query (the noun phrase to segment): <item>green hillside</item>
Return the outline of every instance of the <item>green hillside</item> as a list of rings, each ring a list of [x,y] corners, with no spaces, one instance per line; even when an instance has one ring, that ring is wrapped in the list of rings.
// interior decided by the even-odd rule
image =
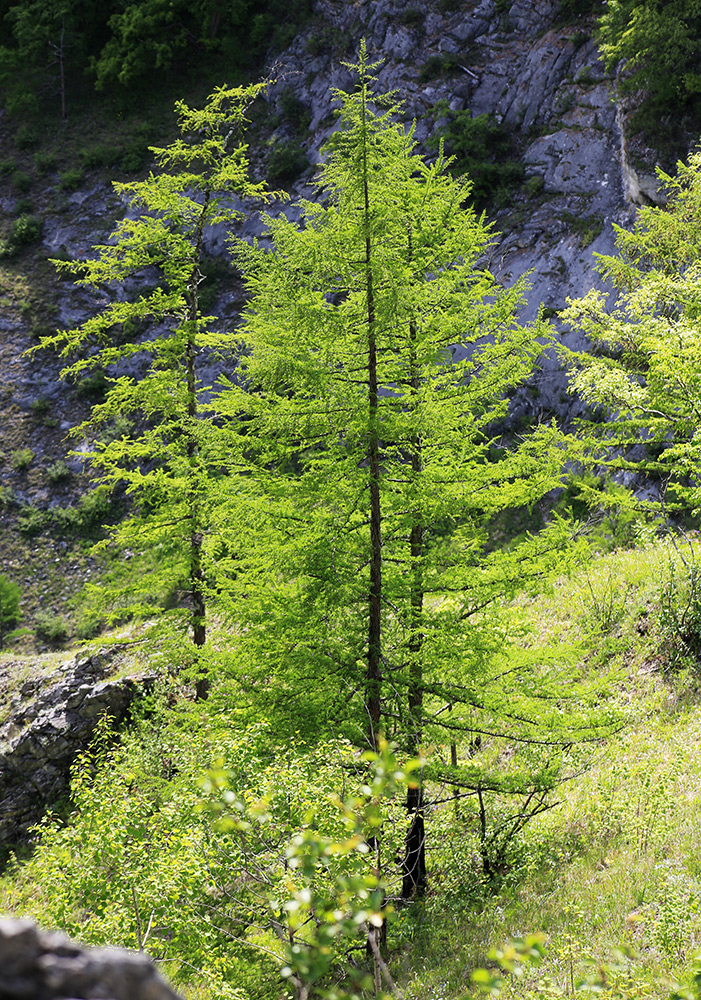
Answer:
[[[0,55],[13,153],[0,167],[13,189],[0,243],[1,362],[10,382],[0,473],[0,625],[3,752],[35,723],[30,699],[48,690],[59,654],[38,658],[36,648],[118,649],[106,672],[148,677],[123,726],[104,716],[73,764],[70,795],[1,858],[0,905],[86,942],[145,950],[189,1000],[323,1000],[605,997],[697,1000],[701,993],[700,737],[701,571],[699,559],[701,368],[701,153],[658,175],[658,201],[629,212],[627,228],[607,221],[613,252],[594,255],[589,291],[560,310],[528,309],[531,281],[493,266],[503,246],[479,204],[509,201],[525,175],[499,121],[435,103],[461,159],[448,156],[440,139],[427,157],[406,120],[402,93],[382,91],[381,67],[363,39],[345,70],[315,177],[315,198],[291,203],[282,189],[309,166],[300,140],[310,118],[290,86],[266,104],[273,82],[248,83],[313,14],[308,3],[121,3],[98,9],[74,0],[52,6],[37,2],[0,6],[11,31]],[[597,29],[606,59],[630,58],[621,86],[655,82],[655,54],[629,58],[631,24],[644,41],[661,16],[658,6],[610,2]],[[665,131],[669,147],[689,136],[697,91],[690,4],[661,50],[688,56],[684,120]],[[547,368],[560,363],[566,418],[537,402]],[[62,132],[49,139],[53,108],[43,82],[59,66]],[[519,191],[523,206],[550,198],[542,177]],[[557,17],[592,20],[591,3],[564,3]],[[50,263],[35,252],[47,224],[59,249]],[[40,718],[36,757],[62,731]],[[59,244],[68,212],[84,251]],[[426,13],[413,8],[400,18],[408,39]],[[500,162],[474,180],[461,170],[494,156]],[[153,69],[161,71],[153,103],[141,108]],[[107,229],[93,245],[93,204]],[[436,74],[465,68],[442,54]],[[163,111],[182,75],[174,117]],[[585,40],[556,36],[575,55]],[[502,33],[513,13],[496,3]]]

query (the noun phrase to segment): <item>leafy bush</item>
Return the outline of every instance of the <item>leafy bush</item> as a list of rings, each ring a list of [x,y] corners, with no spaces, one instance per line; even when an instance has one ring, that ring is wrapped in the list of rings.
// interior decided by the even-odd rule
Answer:
[[[52,521],[59,533],[87,537],[93,536],[99,532],[105,522],[117,511],[111,497],[97,489],[86,494],[76,506],[58,507],[54,508],[51,513]]]
[[[51,404],[48,398],[44,396],[41,396],[31,402],[30,407],[33,414],[37,417],[42,417],[48,413],[51,408]]]
[[[673,563],[670,563],[669,580],[662,586],[659,608],[657,615],[657,631],[659,635],[659,647],[666,671],[675,671],[687,667],[697,667],[701,665],[701,567],[692,561],[688,566],[682,580]]]
[[[348,49],[352,39],[350,34],[333,25],[325,25],[321,28],[313,32],[307,39],[305,46],[306,53],[312,57],[332,53],[336,56],[344,54]]]
[[[4,634],[18,622],[20,615],[20,588],[6,576],[0,573],[0,640]]]
[[[51,646],[60,646],[67,640],[69,632],[68,627],[64,619],[59,615],[54,613],[39,611],[35,617],[35,630],[37,638]]]
[[[473,117],[470,110],[452,111],[446,101],[439,101],[431,112],[434,119],[445,121],[428,140],[428,145],[437,149],[442,138],[447,153],[455,157],[455,163],[452,169],[457,174],[467,174],[473,182],[472,196],[476,205],[481,207],[490,202],[500,206],[509,202],[513,189],[522,182],[525,167],[521,161],[514,158],[513,140],[507,129],[490,115],[486,114]]]
[[[70,191],[78,190],[83,181],[83,171],[79,169],[75,168],[66,171],[60,174],[58,180],[58,185],[61,190]]]
[[[539,196],[544,191],[545,185],[544,177],[540,175],[533,175],[527,179],[524,185],[524,190],[528,198],[534,198]]]
[[[12,183],[15,190],[21,193],[26,193],[31,187],[31,178],[25,172],[17,170],[12,177]]]
[[[94,169],[103,167],[108,168],[113,167],[120,159],[122,155],[122,151],[119,146],[102,143],[98,143],[79,150],[78,155],[84,168],[87,169]]]
[[[445,53],[447,54],[434,55],[430,56],[422,66],[419,73],[419,81],[426,82],[441,77],[447,77],[453,75],[459,67],[459,57],[453,53]]]
[[[0,507],[7,507],[12,506],[15,502],[15,495],[13,489],[4,485],[0,485]]]
[[[308,129],[311,121],[311,114],[307,105],[301,101],[292,88],[289,87],[284,89],[280,95],[278,102],[280,113],[285,120],[294,127],[296,133],[301,134],[305,133]]]
[[[99,612],[93,609],[88,609],[81,614],[78,619],[75,626],[75,633],[78,639],[84,640],[91,639],[100,634],[105,624],[103,617]]]
[[[9,174],[13,174],[16,169],[16,165],[14,161],[9,159],[2,159],[0,162],[0,176],[5,176]]]
[[[39,135],[35,127],[27,123],[25,123],[19,126],[15,135],[15,144],[19,150],[27,150],[36,146],[39,141]]]
[[[17,525],[19,532],[27,537],[34,537],[42,532],[47,524],[47,517],[44,512],[30,505],[26,505],[21,511],[17,521]]]
[[[158,726],[145,720],[116,747],[106,721],[100,722],[91,751],[81,755],[72,771],[71,797],[76,810],[67,824],[49,816],[37,831],[36,850],[18,873],[23,907],[90,944],[157,947],[161,961],[177,985],[207,985],[198,995],[234,1000],[243,996],[280,996],[280,976],[322,980],[332,966],[340,969],[346,985],[367,975],[366,940],[380,920],[382,885],[364,841],[368,830],[376,829],[390,812],[401,825],[400,793],[406,776],[390,755],[355,763],[347,745],[339,741],[311,752],[271,755],[265,727],[199,726],[197,717],[182,720],[187,728],[175,725],[154,705]],[[232,947],[231,926],[239,935],[265,941],[278,925],[285,929],[278,955],[261,964],[252,950]],[[356,794],[343,804],[336,790],[342,788]],[[338,1000],[351,1000],[345,989],[333,991]],[[383,846],[394,846],[383,829]],[[135,905],[145,917],[139,926]],[[347,969],[346,953],[355,955]],[[356,791],[362,783],[370,793]]]
[[[137,131],[137,134],[129,139],[121,149],[121,153],[119,164],[120,171],[124,173],[134,173],[140,170],[149,156],[149,142],[145,136]]]
[[[58,157],[56,153],[52,152],[37,152],[34,156],[34,164],[35,168],[39,174],[44,175],[56,169],[58,162]]]
[[[25,447],[11,452],[10,461],[12,468],[16,471],[24,471],[29,468],[34,458],[34,454],[30,449]]]
[[[421,8],[415,7],[409,7],[402,12],[400,19],[403,25],[410,28],[417,28],[424,24],[425,13]]]
[[[26,245],[37,242],[41,238],[42,225],[41,220],[36,216],[28,214],[21,214],[13,223],[10,240],[11,244],[16,245]]]
[[[91,402],[99,402],[103,400],[109,384],[105,371],[102,369],[96,369],[76,384],[75,389],[76,395]]]
[[[299,177],[301,173],[309,167],[309,161],[306,153],[298,141],[291,140],[284,142],[276,143],[271,151],[268,163],[268,177],[271,183],[281,183],[293,181]]]
[[[64,460],[57,460],[49,465],[46,470],[46,476],[49,482],[55,485],[64,482],[69,479],[71,475],[71,471]]]

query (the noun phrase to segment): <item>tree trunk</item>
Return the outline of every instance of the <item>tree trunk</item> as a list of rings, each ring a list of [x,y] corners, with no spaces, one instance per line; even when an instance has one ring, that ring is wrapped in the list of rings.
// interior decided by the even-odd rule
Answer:
[[[189,289],[188,337],[186,352],[186,371],[189,427],[186,450],[190,468],[189,516],[190,520],[190,558],[189,581],[191,605],[191,623],[193,643],[198,651],[206,643],[206,609],[204,589],[204,575],[202,567],[202,547],[203,537],[196,471],[199,449],[196,427],[198,412],[196,374],[196,340],[199,311],[198,289],[201,278],[200,265],[205,218],[211,194],[207,189],[196,232],[194,262]],[[198,675],[196,682],[196,700],[204,700],[208,697],[210,683],[207,673]],[[202,665],[198,663],[197,668],[201,669]]]
[[[423,633],[423,557],[424,535],[423,513],[418,505],[414,508],[410,537],[411,583],[410,608],[409,667],[408,699],[410,732],[408,742],[409,753],[416,757],[419,753],[422,735],[423,685],[422,659]],[[403,864],[402,898],[408,900],[424,893],[427,882],[425,855],[425,829],[423,789],[420,783],[417,787],[407,789],[406,807],[411,820],[406,836]],[[416,349],[417,331],[413,322],[410,326],[410,384],[412,408],[417,411],[420,380]],[[422,440],[418,429],[411,441],[412,481],[416,487],[422,468]],[[409,236],[409,260],[412,255],[411,230]]]
[[[372,263],[372,251],[370,227],[370,203],[368,179],[367,152],[364,148],[363,155],[363,183],[365,230],[365,256],[368,351],[368,435],[367,448],[369,479],[370,517],[370,580],[368,598],[368,650],[366,686],[366,707],[369,743],[373,749],[377,750],[381,715],[381,613],[382,591],[382,549],[380,483],[380,455],[378,425],[378,389],[376,323]]]

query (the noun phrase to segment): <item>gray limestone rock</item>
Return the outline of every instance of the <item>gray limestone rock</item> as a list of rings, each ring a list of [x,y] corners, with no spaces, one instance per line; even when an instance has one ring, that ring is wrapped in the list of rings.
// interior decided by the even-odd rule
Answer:
[[[159,975],[150,959],[146,955],[121,949],[88,949],[75,944],[61,934],[41,932],[31,920],[0,919],[0,1000],[178,1000],[178,996]]]
[[[77,753],[88,746],[99,718],[106,715],[117,725],[124,719],[136,695],[154,682],[151,676],[105,679],[111,668],[110,657],[105,653],[94,653],[89,656],[78,657],[59,667],[54,681],[42,688],[22,686],[20,698],[10,703],[9,715],[0,726],[0,846],[12,844],[25,836],[27,830],[40,819],[46,808],[65,794],[68,788],[70,767]],[[28,692],[31,698],[27,703],[23,699]]]

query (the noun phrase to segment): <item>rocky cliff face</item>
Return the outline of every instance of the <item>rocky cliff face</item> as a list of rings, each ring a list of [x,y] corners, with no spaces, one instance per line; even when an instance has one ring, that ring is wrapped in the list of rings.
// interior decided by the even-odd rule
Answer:
[[[352,77],[341,61],[352,58],[361,37],[365,37],[372,56],[384,61],[378,73],[380,89],[396,91],[405,104],[407,121],[416,120],[416,137],[423,150],[437,123],[431,111],[443,99],[453,111],[469,108],[474,116],[488,114],[511,132],[526,170],[524,182],[508,206],[490,210],[502,235],[490,264],[506,283],[528,270],[533,288],[523,318],[533,318],[541,303],[551,312],[564,306],[567,295],[581,295],[596,283],[592,253],[613,251],[613,224],[629,225],[635,202],[655,198],[654,176],[638,174],[627,156],[622,131],[623,116],[612,100],[612,81],[607,78],[591,37],[592,19],[560,24],[560,0],[518,0],[509,6],[501,0],[406,4],[403,0],[360,0],[354,3],[318,0],[314,18],[272,70],[277,80],[268,97],[273,111],[290,91],[306,110],[310,125],[301,138],[311,164],[318,161],[321,147],[334,126],[332,88],[349,86]],[[106,235],[120,207],[107,183],[99,183],[70,195],[70,211],[45,220],[44,251],[81,256]],[[16,380],[13,398],[24,408],[40,395],[62,402],[54,367],[25,362],[23,376]],[[80,323],[95,306],[95,299],[65,281],[57,289],[57,319],[64,324]],[[542,387],[542,407],[564,414],[573,402],[560,399],[564,383],[551,372]],[[240,289],[222,289],[217,309],[234,324],[240,302]],[[214,254],[225,253],[225,232],[214,230],[208,234],[208,249]],[[309,173],[292,186],[292,195],[314,196]],[[254,213],[241,228],[250,236],[260,234],[260,221]],[[285,141],[290,125],[283,122],[272,138]],[[294,205],[284,208],[294,217]]]
[[[87,747],[100,717],[106,715],[116,724],[123,721],[136,694],[153,682],[151,677],[107,678],[113,667],[107,654],[95,653],[70,660],[57,668],[49,681],[29,680],[19,686],[11,682],[15,665],[11,661],[0,664],[0,693],[4,693],[7,715],[0,724],[0,848],[13,844],[23,837],[30,826],[40,820],[47,805],[54,803],[67,793],[71,766],[77,753]]]

